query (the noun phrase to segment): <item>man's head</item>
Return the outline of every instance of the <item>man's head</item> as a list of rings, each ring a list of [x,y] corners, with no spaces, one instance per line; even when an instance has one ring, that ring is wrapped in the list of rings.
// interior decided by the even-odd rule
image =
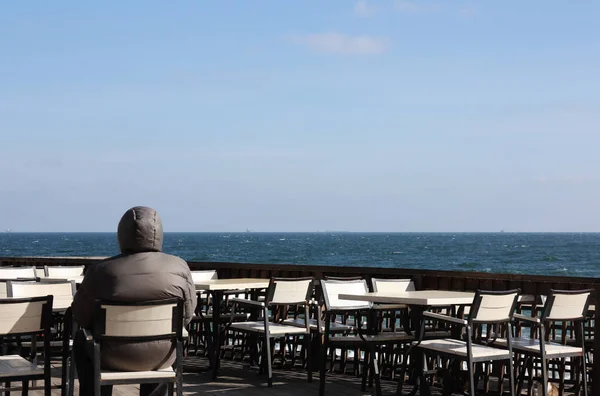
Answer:
[[[157,212],[153,209],[147,207],[140,206],[129,209],[122,217],[118,226],[118,241],[121,252],[125,254],[154,251],[158,252],[162,250],[163,237],[162,222]]]

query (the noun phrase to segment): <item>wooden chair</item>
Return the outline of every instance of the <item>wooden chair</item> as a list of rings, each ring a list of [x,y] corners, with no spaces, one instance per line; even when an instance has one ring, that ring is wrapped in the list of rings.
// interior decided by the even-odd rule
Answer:
[[[525,360],[520,369],[517,392],[521,391],[527,370],[531,373],[530,380],[534,379],[534,360],[538,360],[542,375],[541,379],[543,396],[547,396],[547,387],[549,379],[548,366],[548,361],[556,361],[560,367],[559,378],[559,391],[561,395],[564,390],[564,371],[566,358],[575,358],[580,360],[581,370],[575,371],[576,377],[582,376],[582,380],[576,379],[577,390],[581,390],[581,381],[584,395],[587,396],[587,377],[586,350],[584,328],[591,294],[591,290],[551,290],[545,301],[541,316],[533,317],[515,314],[515,320],[529,326],[531,334],[537,334],[537,338],[525,337],[514,338],[512,347],[515,352],[525,356]],[[551,328],[557,322],[563,324],[567,322],[573,322],[577,332],[575,342],[568,343],[566,331],[562,331],[562,340],[552,342],[547,339]]]
[[[96,301],[93,332],[91,336],[86,334],[86,338],[92,350],[92,357],[95,380],[94,396],[101,396],[101,386],[106,385],[141,384],[146,383],[169,383],[169,394],[173,394],[176,383],[177,396],[183,395],[182,385],[183,381],[182,370],[183,348],[183,301],[179,299],[167,299],[163,300],[125,303],[121,302]],[[173,344],[176,353],[175,370],[171,367],[153,371],[135,371],[131,372],[106,370],[101,368],[101,362],[102,344],[106,342],[150,342],[160,340],[170,340]]]
[[[45,396],[51,396],[51,369],[49,359],[44,359],[43,367],[39,367],[37,341],[38,335],[43,334],[43,356],[47,356],[50,350],[50,329],[52,318],[52,296],[0,299],[0,337],[28,337],[32,340],[28,358],[24,358],[19,355],[12,355],[0,356],[0,377],[6,386],[4,393],[9,394],[11,387],[11,382],[18,381],[22,383],[21,392],[26,396],[30,389],[43,389]],[[29,387],[29,380],[44,380],[44,387]]]
[[[307,367],[307,381],[312,382],[312,371],[310,349],[311,331],[309,321],[309,309],[310,301],[313,291],[313,278],[271,278],[265,301],[260,301],[238,298],[230,298],[230,302],[233,306],[230,316],[230,321],[227,325],[227,329],[256,336],[262,340],[262,352],[261,369],[266,369],[268,376],[268,386],[272,388],[272,346],[271,341],[277,339],[286,339],[290,337],[303,337],[305,348]],[[285,314],[281,313],[289,306],[300,306],[304,308],[304,327],[285,323]],[[239,322],[234,322],[237,307],[244,307],[262,311],[262,320]]]
[[[416,348],[417,353],[421,351],[424,362],[427,354],[456,361],[465,361],[467,364],[469,392],[471,396],[476,395],[476,364],[503,361],[508,364],[510,395],[515,396],[515,388],[513,366],[512,340],[510,326],[518,300],[519,290],[499,291],[484,291],[478,290],[473,301],[468,319],[460,318],[432,312],[425,312],[418,340],[411,348]],[[459,327],[455,338],[431,339],[425,339],[425,323],[427,319],[444,322]],[[497,342],[500,327],[506,329],[507,338],[501,342]],[[486,331],[480,334],[481,338],[475,336],[474,326],[485,326]],[[421,392],[425,392],[428,385],[422,372],[421,379]],[[398,387],[401,390],[404,378],[402,373]],[[423,368],[423,362],[416,362],[418,367]],[[462,338],[462,330],[466,330],[465,339]],[[456,378],[456,372],[451,375]],[[405,363],[402,368],[407,368]]]
[[[49,278],[58,278],[56,279],[64,278],[64,279],[82,276],[84,275],[84,266],[44,266],[45,276]]]

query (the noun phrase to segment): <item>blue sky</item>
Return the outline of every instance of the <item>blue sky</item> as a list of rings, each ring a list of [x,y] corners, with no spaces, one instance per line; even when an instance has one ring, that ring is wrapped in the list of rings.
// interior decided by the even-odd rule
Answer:
[[[593,1],[340,1],[160,1],[48,2],[9,2],[0,14],[0,227],[21,231],[114,231],[121,214],[132,205],[148,205],[160,211],[166,231],[318,231],[600,231],[600,3]]]

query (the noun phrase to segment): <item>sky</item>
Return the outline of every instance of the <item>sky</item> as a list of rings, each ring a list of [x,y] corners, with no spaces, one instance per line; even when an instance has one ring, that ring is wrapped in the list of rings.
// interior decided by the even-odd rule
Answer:
[[[121,215],[133,205],[151,206],[161,214],[165,231],[215,232],[262,231],[483,232],[487,231],[600,232],[600,1],[427,1],[409,0],[353,1],[331,0],[131,1],[7,2],[0,13],[0,228],[16,231],[115,231]]]

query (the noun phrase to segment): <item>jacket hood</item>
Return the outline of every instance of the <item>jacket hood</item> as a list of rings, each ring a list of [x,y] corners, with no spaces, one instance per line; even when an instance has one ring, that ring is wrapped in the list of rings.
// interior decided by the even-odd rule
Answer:
[[[162,250],[163,238],[163,232],[161,219],[157,212],[153,209],[148,207],[139,206],[130,209],[123,215],[118,225],[118,241],[121,252],[125,254],[144,252],[159,252]]]

